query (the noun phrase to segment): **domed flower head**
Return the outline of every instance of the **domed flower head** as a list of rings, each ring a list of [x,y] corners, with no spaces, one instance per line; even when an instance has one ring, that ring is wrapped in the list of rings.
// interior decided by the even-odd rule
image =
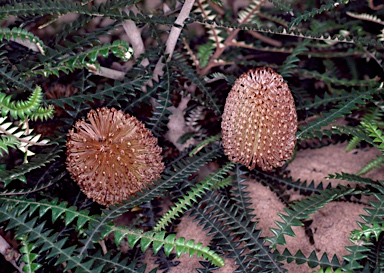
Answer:
[[[222,140],[225,153],[231,161],[240,163],[245,165],[250,169],[254,169],[256,165],[260,167],[264,170],[270,170],[273,168],[282,166],[285,160],[289,159],[292,155],[296,143],[297,117],[293,98],[289,88],[281,76],[270,68],[263,67],[261,68],[253,69],[243,74],[237,79],[226,100],[222,123]]]
[[[147,128],[136,118],[115,109],[102,108],[96,110],[92,110],[87,114],[88,121],[79,120],[69,132],[69,138],[67,142],[67,167],[72,177],[79,185],[82,191],[90,198],[102,205],[118,204],[159,178],[165,166],[162,162],[161,149],[157,144],[157,140]]]

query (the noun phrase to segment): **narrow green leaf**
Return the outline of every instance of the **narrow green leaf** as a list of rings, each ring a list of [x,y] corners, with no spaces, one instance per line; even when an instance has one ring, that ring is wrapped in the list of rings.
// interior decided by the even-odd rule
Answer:
[[[165,231],[163,231],[155,234],[154,239],[155,239],[153,243],[153,250],[154,254],[158,254],[157,253],[161,248],[163,245],[165,234],[166,234]]]
[[[140,236],[137,234],[127,234],[127,240],[130,247],[133,248],[138,241],[140,240]]]
[[[115,230],[114,233],[114,237],[115,243],[118,247],[119,246],[121,242],[124,238],[126,234],[122,229],[118,229],[120,230]]]
[[[176,245],[176,253],[177,257],[180,257],[184,252],[185,254],[185,248],[184,246],[185,242],[185,238],[179,238],[178,240],[177,238]],[[190,252],[190,256],[194,253]],[[192,244],[193,246],[193,243]]]
[[[154,235],[150,233],[146,233],[145,236],[142,237],[140,243],[141,249],[144,253],[146,251],[149,246],[152,242],[152,235]]]
[[[165,240],[166,243],[164,245],[164,251],[167,257],[168,256],[169,256],[171,252],[173,249],[174,245],[174,241],[176,236],[175,234],[170,234],[172,235],[167,236]]]

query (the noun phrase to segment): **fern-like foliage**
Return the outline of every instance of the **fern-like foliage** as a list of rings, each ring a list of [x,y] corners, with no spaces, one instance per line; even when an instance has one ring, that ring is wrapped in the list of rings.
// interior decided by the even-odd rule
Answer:
[[[359,215],[366,223],[357,222],[362,230],[356,230],[352,232],[350,240],[354,245],[346,248],[351,254],[344,256],[343,257],[346,262],[341,269],[346,270],[356,270],[364,268],[362,261],[367,258],[369,252],[372,245],[372,241],[363,241],[359,240],[365,236],[369,237],[373,234],[377,234],[381,232],[381,228],[380,228],[383,224],[383,220],[381,216],[383,212],[382,206],[384,201],[384,187],[376,185],[380,192],[381,193],[373,194],[377,201],[370,201],[371,208],[364,208],[368,215]]]
[[[381,193],[379,194],[374,194],[374,196],[376,199],[376,201],[369,202],[372,208],[368,208],[364,210],[370,215],[366,216],[361,215],[361,217],[367,224],[376,223],[381,224],[383,223],[383,219],[380,217],[380,213],[384,212],[383,211],[382,207],[379,207],[383,204],[384,200],[384,195]],[[383,192],[383,188],[381,187],[380,186],[381,192],[382,192]]]
[[[43,121],[52,118],[54,110],[52,106],[44,107],[42,105],[42,98],[43,96],[41,87],[37,86],[32,92],[32,94],[24,101],[19,100],[15,102],[12,96],[5,93],[0,92],[0,107],[2,117],[0,117],[0,135],[1,139],[0,150],[4,151],[8,153],[8,147],[17,148],[24,153],[24,162],[28,161],[27,157],[35,154],[29,148],[34,145],[44,146],[50,141],[46,140],[40,140],[41,134],[32,134],[33,129],[29,128],[28,120],[36,121],[38,119]],[[31,90],[30,86],[16,76],[12,72],[6,73],[6,69],[1,69],[0,75],[5,79],[5,83],[11,83],[11,85],[24,88],[27,90]],[[8,39],[20,36],[22,40],[29,38],[30,40],[37,41],[33,36],[26,32],[20,31],[17,29],[6,34],[4,34]],[[20,124],[15,126],[14,122],[7,121],[8,117],[19,120]]]
[[[215,238],[217,239],[216,247],[217,246],[221,248],[228,253],[230,253],[230,257],[235,259],[235,263],[236,263],[238,267],[235,272],[245,272],[248,270],[250,261],[246,261],[247,259],[246,255],[242,255],[242,251],[238,249],[239,243],[234,241],[235,236],[231,235],[229,231],[224,231],[213,221],[209,219],[209,216],[206,216],[203,211],[198,210],[194,210],[191,215],[196,216],[196,219],[200,220],[200,223],[204,223],[206,227],[202,230],[210,229],[210,234],[216,234]]]
[[[214,235],[215,244],[228,253],[228,257],[235,258],[236,264],[239,266],[235,272],[250,272],[254,271],[263,272],[285,272],[280,263],[276,259],[276,254],[272,254],[264,244],[260,236],[260,231],[256,229],[256,223],[246,218],[244,213],[239,212],[238,207],[229,203],[223,195],[219,194],[215,196],[212,193],[202,200],[197,208],[191,212],[191,216],[195,216],[200,225],[204,225],[204,229],[210,229],[209,234]],[[243,241],[249,253],[243,256],[244,247],[239,244]],[[222,226],[225,225],[229,229],[223,231]]]
[[[348,135],[357,137],[361,140],[363,140],[368,143],[374,146],[375,145],[376,145],[368,135],[363,129],[358,127],[342,126],[334,125],[336,126],[332,126],[332,131],[334,131],[336,133],[340,133]]]
[[[198,48],[199,66],[202,68],[206,66],[208,63],[208,61],[213,52],[214,48],[215,48],[213,43],[212,41],[208,41],[206,44],[202,45]]]
[[[309,40],[306,40],[294,49],[291,55],[287,57],[287,58],[282,65],[279,70],[279,74],[284,78],[286,78],[292,75],[292,69],[296,68],[299,61],[297,55],[302,53],[308,50],[309,49],[305,46],[308,44]]]
[[[225,80],[229,85],[233,85],[234,81],[235,83],[236,78],[232,76],[226,75],[223,74],[218,72],[215,72],[205,77],[204,80],[208,83],[220,80]]]
[[[363,13],[365,14],[358,14],[351,12],[347,12],[348,15],[354,18],[360,19],[363,20],[369,21],[380,24],[384,25],[384,21],[383,21],[376,16],[374,15]]]
[[[160,83],[155,85],[154,87],[156,90],[155,92],[158,96],[156,100],[156,105],[155,105],[152,117],[149,120],[147,124],[151,129],[154,134],[158,136],[159,134],[165,130],[167,122],[169,121],[169,117],[171,113],[168,108],[172,105],[171,98],[172,100],[171,85],[172,79],[170,74],[165,72],[165,79],[163,78]]]
[[[247,172],[242,170],[239,164],[237,164],[236,167],[233,183],[234,185],[232,189],[233,200],[235,200],[239,208],[246,217],[247,218],[252,218],[255,216],[251,213],[253,210],[249,208],[251,204],[251,198],[247,196],[250,193],[246,191],[247,186],[244,182],[246,181],[246,176]]]
[[[359,104],[365,104],[367,100],[371,99],[373,94],[382,89],[378,88],[359,93],[351,100],[341,102],[334,108],[327,113],[323,113],[323,116],[318,118],[313,121],[309,122],[306,126],[302,126],[297,134],[297,139],[303,139],[311,137],[316,137],[321,138],[322,134],[319,130],[323,127],[332,123],[338,118],[340,118],[347,114],[349,114],[353,109],[357,109]]]
[[[278,214],[284,222],[275,221],[278,228],[271,228],[271,230],[275,235],[266,239],[267,241],[271,243],[271,248],[275,248],[277,244],[283,245],[287,244],[285,240],[284,235],[295,236],[295,235],[291,227],[294,226],[303,226],[303,223],[300,221],[307,219],[309,215],[321,208],[326,204],[342,196],[349,194],[354,193],[354,189],[343,187],[339,187],[341,188],[328,189],[317,195],[303,199],[292,204],[288,208],[284,209],[287,214]]]
[[[34,90],[32,87],[32,82],[26,80],[22,78],[16,73],[12,70],[8,70],[8,67],[4,67],[0,68],[0,76],[2,80],[1,90],[7,90],[12,87],[19,89],[28,91],[33,92]]]
[[[331,189],[331,183],[329,183],[325,187],[322,182],[315,186],[315,181],[305,181],[307,180],[302,181],[299,179],[295,181],[290,177],[284,178],[260,171],[261,170],[253,170],[257,177],[257,180],[263,183],[268,185],[271,189],[275,189],[277,187],[274,185],[280,185],[284,187],[288,190],[292,189],[295,191],[299,191],[300,194],[305,195],[310,195],[314,193],[321,193],[325,189]]]
[[[382,155],[380,155],[378,156],[369,162],[364,166],[357,172],[358,175],[362,175],[367,173],[375,169],[377,169],[384,165],[384,156]]]
[[[358,245],[357,244],[353,246],[349,246],[345,247],[351,254],[343,256],[343,258],[346,262],[346,264],[342,266],[342,270],[347,271],[351,271],[361,269],[364,267],[357,261],[367,258],[367,254],[369,250],[366,246]]]
[[[379,143],[376,145],[379,149],[384,150],[384,135],[383,131],[379,129],[376,125],[370,123],[362,122],[362,126],[369,132],[369,136],[373,138],[373,143]]]
[[[372,250],[376,248],[368,238],[375,236],[376,240],[381,232],[381,227],[383,224],[383,220],[381,216],[380,218],[380,213],[382,213],[382,208],[380,207],[382,204],[384,199],[383,195],[384,189],[381,182],[376,182],[373,186],[381,192],[373,194],[377,201],[370,202],[371,208],[366,208],[365,210],[369,216],[365,215],[359,215],[369,225],[368,227],[365,223],[357,222],[362,230],[354,230],[351,234],[351,241],[356,245],[352,247],[347,248],[352,254],[343,257],[347,262],[343,269],[353,270],[363,268],[362,261],[368,257],[366,256],[375,256],[374,261],[371,266],[372,269],[377,269],[379,265],[377,263],[380,259],[381,254],[378,254],[382,250],[377,250],[380,251],[372,254]],[[351,175],[347,175],[347,179],[351,177]],[[365,237],[364,241],[360,240]],[[346,177],[345,173],[343,176]]]
[[[116,81],[111,84],[106,83],[101,90],[95,93],[87,92],[88,93],[80,92],[67,97],[61,97],[48,100],[47,101],[64,109],[66,106],[75,107],[76,105],[90,103],[94,102],[98,100],[109,100],[109,104],[114,106],[119,105],[118,103],[124,100],[128,100],[129,97],[135,97],[135,84],[142,84],[143,80],[139,80],[133,81],[127,79],[123,81]]]
[[[101,251],[97,251],[99,252],[93,253],[88,255],[88,258],[95,260],[98,265],[99,263],[99,270],[104,269],[104,271],[113,270],[117,272],[141,273],[145,273],[146,265],[139,265],[137,260],[131,261],[130,262],[128,258],[124,258],[121,253],[116,254],[116,255],[109,252],[107,254],[103,255]]]
[[[221,138],[221,134],[217,134],[219,135],[212,136],[206,139],[201,142],[194,148],[189,152],[189,156],[193,156],[205,147],[210,144],[220,140]]]
[[[53,113],[53,108],[41,108],[40,106],[42,102],[42,91],[40,87],[36,87],[30,97],[25,101],[20,101],[14,102],[11,95],[7,95],[3,93],[0,93],[0,105],[3,118],[9,113],[13,118],[18,119],[25,119],[29,117],[35,120],[39,118],[43,120],[52,117]]]
[[[382,184],[378,181],[376,181],[369,178],[363,177],[362,177],[359,175],[355,174],[351,174],[343,172],[342,173],[330,174],[329,173],[328,178],[333,179],[338,179],[346,181],[353,182],[361,184],[368,185],[375,187],[379,186]]]
[[[59,156],[60,149],[56,147],[58,149],[52,149],[47,148],[37,155],[31,158],[29,161],[10,170],[0,170],[0,180],[6,187],[10,183],[15,180],[19,180],[25,183],[26,181],[25,175],[32,171],[43,167],[50,163],[54,162]]]
[[[247,7],[240,11],[238,15],[238,20],[239,24],[246,24],[250,22],[257,14],[260,10],[261,6],[264,4],[265,0],[254,0],[250,2],[250,3]]]
[[[341,268],[341,264],[340,264],[336,255],[335,254],[331,260],[330,260],[325,252],[319,260],[317,257],[316,251],[311,252],[311,254],[307,257],[303,254],[301,250],[298,250],[293,256],[288,249],[285,249],[283,253],[280,254],[278,259],[281,260],[285,260],[289,263],[293,262],[294,261],[298,264],[302,264],[306,263],[310,268],[314,268],[320,265],[323,269],[328,267],[333,268]]]
[[[340,78],[336,76],[334,71],[330,71],[326,73],[322,74],[316,71],[311,71],[299,69],[298,72],[302,76],[315,79],[323,82],[328,85],[345,86],[366,86],[373,87],[378,84],[374,79],[364,80],[360,79],[356,79]],[[312,108],[312,107],[316,108],[322,105],[326,105],[328,103],[334,103],[343,99],[354,97],[355,93],[346,92],[346,90],[341,89],[340,91],[333,94],[324,94],[324,98],[319,98],[317,95],[314,100],[307,104],[308,109]]]
[[[2,157],[3,153],[3,152],[8,153],[9,153],[8,147],[9,148],[15,148],[21,143],[13,136],[1,136],[0,143],[0,154]]]
[[[31,273],[29,272],[34,272],[39,269],[43,265],[36,263],[33,262],[39,255],[35,253],[32,253],[32,251],[37,247],[33,244],[29,244],[23,240],[22,241],[23,247],[20,248],[20,252],[23,254],[22,259],[22,260],[25,264],[23,268],[23,271],[26,272]]]
[[[384,268],[382,251],[383,249],[381,242],[381,239],[379,239],[376,244],[375,244],[368,246],[369,251],[368,256],[368,264],[371,270],[382,271]]]
[[[45,58],[41,58],[42,60],[42,65],[31,71],[27,72],[28,75],[31,76],[41,75],[46,76],[54,75],[59,76],[59,72],[63,72],[67,74],[74,71],[76,69],[81,69],[86,68],[91,71],[95,72],[99,70],[99,66],[96,62],[97,57],[100,55],[104,57],[108,57],[109,53],[112,52],[116,56],[126,61],[132,57],[133,51],[129,46],[127,42],[118,40],[111,44],[106,44],[92,47],[88,50],[73,54],[70,54],[73,56],[60,56],[58,60],[52,61],[53,57],[52,55],[58,55],[53,51],[49,51]]]
[[[381,109],[380,107],[375,107],[367,110],[367,113],[362,117],[362,121],[365,123],[369,123],[374,124],[381,127],[384,125],[381,121],[383,117],[384,113]],[[357,144],[362,140],[357,136],[353,136],[351,140],[350,140],[346,149],[347,152],[352,150],[352,149],[356,148]]]
[[[199,66],[203,68],[206,61],[203,59],[207,59],[212,51],[210,44],[213,42],[216,48],[224,47],[223,43],[224,39],[225,32],[221,29],[211,25],[205,25],[208,29],[209,37],[209,42],[204,47],[200,49],[200,61]],[[196,14],[200,14],[205,20],[213,21],[218,14],[210,7],[210,6],[207,0],[198,0],[195,2],[196,8],[194,11]],[[201,51],[205,52],[202,56]]]
[[[37,213],[41,217],[49,213],[51,214],[51,218],[53,222],[57,221],[59,219],[63,219],[65,225],[67,226],[74,223],[76,230],[81,230],[84,226],[90,222],[95,221],[89,214],[89,210],[84,210],[80,211],[74,206],[68,206],[68,202],[60,202],[58,198],[51,200],[41,200],[38,202],[33,199],[16,198],[10,197],[5,197],[1,196],[0,199],[3,204],[7,204],[14,207],[22,212],[27,214],[27,218],[33,216]]]
[[[46,168],[52,172],[52,174],[47,172],[39,178],[34,186],[26,189],[12,189],[4,190],[0,195],[4,197],[9,196],[24,196],[28,194],[32,194],[46,189],[54,185],[63,178],[66,174],[67,173],[63,171],[56,174],[51,170],[56,170],[56,168],[55,164],[53,164]],[[24,175],[22,175],[18,177],[16,177],[25,183],[26,179]],[[45,180],[49,180],[46,183]],[[3,173],[0,174],[3,175]],[[54,178],[53,176],[54,173]]]
[[[349,43],[364,46],[370,46],[374,47],[383,48],[384,46],[381,42],[371,39],[364,37],[359,37],[354,39],[348,36],[346,37],[341,34],[336,34],[332,36],[328,34],[322,35],[317,32],[313,32],[309,30],[304,31],[298,30],[291,30],[280,26],[276,28],[275,27],[267,28],[263,27],[259,27],[256,25],[248,25],[250,24],[243,25],[215,22],[214,24],[215,26],[226,27],[234,28],[240,30],[250,30],[281,35],[297,37],[330,42],[334,44],[341,42],[345,43]],[[208,20],[201,20],[198,18],[195,20],[205,24],[212,24],[212,22]]]
[[[377,116],[380,118],[381,116],[381,111],[380,114],[376,115],[371,113],[366,115],[360,125],[359,129],[355,129],[336,127],[336,129],[340,129],[345,132],[352,135],[353,137],[346,148],[347,151],[349,151],[357,146],[357,144],[363,140],[371,144],[381,151],[382,154],[373,159],[360,169],[356,174],[360,175],[364,174],[383,165],[384,157],[384,145],[383,143],[384,139],[384,135],[382,130],[378,126],[378,124],[381,124],[380,120],[377,120]]]
[[[355,136],[349,141],[349,142],[346,148],[345,147],[346,152],[349,152],[356,148],[357,146],[361,141],[361,139]]]
[[[225,179],[223,176],[227,173],[234,167],[234,163],[229,163],[222,168],[206,178],[200,183],[194,187],[189,191],[180,199],[176,203],[167,213],[163,215],[159,222],[155,225],[154,231],[160,231],[164,229],[166,225],[178,216],[189,207],[192,205],[192,202],[197,202],[197,198],[201,198],[202,195],[208,191],[212,190],[215,186],[217,188],[222,187],[230,183],[231,180],[223,182],[221,180]]]
[[[321,5],[321,7],[319,8],[315,8],[310,11],[305,11],[304,13],[296,15],[296,19],[295,17],[291,22],[290,21],[289,28],[291,28],[299,24],[300,22],[305,21],[312,17],[325,11],[327,11],[333,9],[339,5],[348,3],[348,1],[344,0],[338,0],[334,1],[333,0],[329,1],[325,4]]]
[[[192,109],[189,113],[185,118],[185,123],[188,128],[188,132],[184,135],[178,140],[180,143],[184,143],[189,139],[193,137],[194,139],[201,140],[205,138],[206,138],[206,129],[201,127],[203,126],[199,125],[199,124],[204,118],[204,112],[205,108],[202,106],[197,106],[196,108]]]
[[[372,227],[370,227],[364,224],[360,224],[361,228],[361,230],[356,230],[351,233],[351,239],[355,240],[359,240],[363,239],[367,241],[368,241],[372,238],[371,237],[376,239],[376,242],[379,238],[380,233],[384,231],[384,227],[376,222],[375,221],[372,225]]]
[[[152,243],[153,250],[155,254],[163,247],[166,255],[169,256],[172,250],[174,249],[178,258],[182,254],[189,253],[189,255],[196,254],[197,257],[201,256],[210,261],[214,264],[218,266],[224,266],[224,262],[222,258],[207,247],[203,247],[201,243],[195,243],[194,240],[185,241],[185,238],[180,238],[176,239],[176,235],[172,234],[165,237],[166,233],[164,231],[155,233],[151,232],[143,233],[139,231],[130,230],[123,227],[114,227],[109,230],[115,233],[115,240],[116,244],[120,243],[124,236],[127,236],[127,239],[130,246],[134,246],[140,240],[141,251],[145,251],[149,246]]]
[[[57,199],[49,202],[8,198],[1,198],[5,209],[12,209],[15,213],[19,210],[24,213],[22,217],[17,219],[10,215],[0,214],[0,219],[4,221],[12,218],[8,226],[10,228],[18,222],[29,218],[27,216],[33,216],[36,212],[41,217],[49,211],[52,213],[52,221],[57,221],[63,214],[66,227],[74,221],[76,224],[76,229],[80,230],[84,225],[96,221],[89,214],[88,210],[78,211],[75,206],[68,207],[66,203],[58,203]],[[114,232],[116,244],[119,244],[124,236],[128,234],[128,242],[133,247],[140,239],[142,251],[146,250],[152,241],[154,250],[156,254],[163,245],[168,256],[174,247],[178,256],[186,252],[200,256],[201,255],[219,266],[224,266],[223,261],[217,254],[200,244],[195,244],[192,240],[185,242],[183,237],[175,241],[175,236],[171,235],[164,239],[165,232],[146,234],[142,234],[142,232],[130,230],[122,227],[111,226],[107,229]],[[69,256],[73,254],[73,247],[59,252],[58,248],[64,245],[65,241],[61,240],[56,246],[45,242],[36,243],[25,246],[24,258],[29,262],[29,267],[39,268],[42,265],[36,264],[32,264],[32,261],[36,259],[37,255],[30,252],[44,243],[43,250],[50,250],[55,252],[48,255],[47,259],[53,257],[58,254],[63,254],[58,258],[65,262],[68,257],[73,262],[78,262],[79,260]],[[25,223],[25,227],[21,229],[17,236],[25,238],[25,243],[34,241],[37,234],[42,231],[44,227],[44,223],[37,226],[35,231],[32,230],[37,224],[35,219]],[[43,232],[48,238],[53,238],[51,232]],[[13,207],[18,204],[17,208]]]
[[[0,40],[5,39],[12,41],[18,41],[20,38],[21,42],[27,41],[26,40],[30,42],[31,43],[26,45],[33,50],[39,52],[39,53],[44,55],[45,53],[45,46],[41,39],[30,32],[24,29],[18,28],[13,28],[11,29],[7,28],[4,28],[0,29]]]
[[[292,11],[292,8],[291,4],[283,0],[269,0],[269,2],[273,3],[273,5],[277,8],[282,10],[286,12]]]
[[[217,114],[221,114],[222,110],[218,102],[218,98],[215,97],[211,89],[205,83],[203,78],[200,78],[194,70],[185,61],[182,56],[175,55],[175,61],[174,65],[178,67],[182,71],[180,71],[185,77],[187,79],[197,86],[202,93],[201,95],[193,96],[194,99],[199,102],[203,105],[213,110]]]
[[[46,139],[40,140],[41,135],[37,134],[38,135],[32,134],[33,130],[28,128],[28,122],[26,121],[20,126],[14,126],[12,122],[4,122],[8,118],[0,118],[0,132],[2,139],[2,149],[8,153],[8,147],[15,147],[22,151],[25,155],[24,161],[27,162],[27,157],[35,154],[28,149],[33,145],[44,146],[48,145],[49,141]]]
[[[67,266],[66,269],[69,270],[73,268],[78,268],[75,270],[90,271],[90,265],[84,264],[81,263],[81,259],[74,253],[74,247],[65,247],[66,239],[60,239],[58,233],[56,233],[52,230],[44,228],[44,223],[39,223],[36,218],[29,218],[27,213],[20,214],[18,209],[10,204],[4,203],[2,205],[2,209],[0,216],[1,221],[8,221],[7,229],[14,229],[16,238],[23,238],[25,244],[32,245],[34,249],[39,248],[39,251],[43,252],[48,251],[47,255],[45,255],[45,259],[48,259],[56,257],[58,263],[67,262]],[[26,259],[31,261],[30,256],[32,255],[28,250],[23,256],[27,255]],[[40,267],[36,262],[34,267]]]

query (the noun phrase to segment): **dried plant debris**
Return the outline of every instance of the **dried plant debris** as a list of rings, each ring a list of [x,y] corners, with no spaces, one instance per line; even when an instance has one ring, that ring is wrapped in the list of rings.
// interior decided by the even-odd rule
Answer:
[[[297,130],[297,116],[294,101],[288,85],[280,75],[270,68],[264,67],[260,67],[249,71],[241,75],[236,81],[227,98],[223,115],[222,126],[222,139],[225,153],[231,161],[240,163],[245,165],[250,169],[254,169],[256,165],[264,170],[269,170],[283,165],[284,161],[290,158],[294,150],[296,139],[295,134]]]
[[[89,122],[82,120],[77,121],[73,129],[69,130],[69,138],[67,142],[67,168],[84,193],[90,198],[103,205],[120,203],[160,177],[164,167],[161,154],[162,149],[157,144],[157,140],[147,128],[136,118],[115,109],[102,108],[95,110],[91,110],[87,116]]]

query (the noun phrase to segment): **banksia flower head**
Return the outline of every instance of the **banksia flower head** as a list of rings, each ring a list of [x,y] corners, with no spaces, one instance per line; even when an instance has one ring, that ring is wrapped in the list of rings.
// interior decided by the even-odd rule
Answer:
[[[240,163],[246,165],[250,170],[254,169],[256,165],[260,167],[264,170],[270,170],[273,168],[282,166],[285,160],[290,158],[294,150],[296,139],[295,135],[297,128],[297,116],[293,98],[289,88],[281,76],[270,68],[263,67],[261,68],[253,69],[243,74],[237,79],[226,100],[222,123],[222,140],[225,153],[231,161]]]
[[[144,188],[159,177],[164,168],[161,155],[161,149],[157,144],[157,140],[147,128],[136,118],[115,109],[102,108],[95,110],[91,110],[87,116],[89,122],[82,120],[77,121],[73,129],[69,131],[69,138],[67,142],[67,168],[84,193],[90,198],[102,205],[117,204]]]

